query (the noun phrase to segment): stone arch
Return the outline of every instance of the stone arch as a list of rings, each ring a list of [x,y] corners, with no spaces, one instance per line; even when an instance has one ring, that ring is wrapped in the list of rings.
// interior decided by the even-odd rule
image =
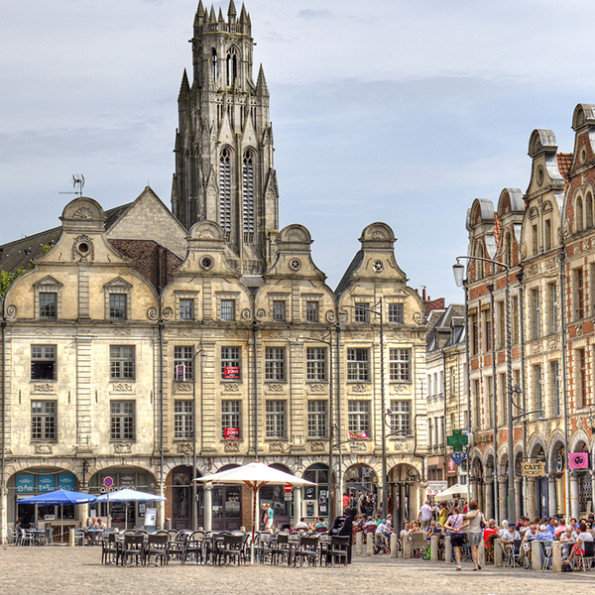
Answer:
[[[588,435],[583,429],[579,429],[573,433],[569,442],[569,452],[580,452],[582,448],[586,453],[588,450],[588,446],[590,441]]]
[[[412,464],[403,462],[396,465],[391,468],[388,474],[389,484],[389,509],[393,516],[395,522],[395,526],[399,531],[407,520],[416,520],[424,495],[421,490],[420,481],[420,471]]]
[[[548,472],[556,472],[558,465],[558,455],[562,452],[564,452],[563,463],[563,469],[566,465],[566,458],[564,442],[564,437],[562,433],[557,430],[550,438],[549,442],[547,462],[547,468]]]

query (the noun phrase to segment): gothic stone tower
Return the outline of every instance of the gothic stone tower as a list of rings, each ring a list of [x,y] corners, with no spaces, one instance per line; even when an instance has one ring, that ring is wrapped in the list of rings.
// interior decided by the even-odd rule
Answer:
[[[173,178],[172,211],[188,229],[196,222],[202,220],[214,220],[222,227],[227,245],[233,254],[232,259],[240,272],[248,279],[262,275],[270,258],[270,238],[277,235],[269,233],[278,229],[278,191],[273,161],[273,138],[269,115],[269,93],[261,65],[256,84],[253,80],[253,42],[250,17],[243,5],[238,19],[234,1],[230,0],[227,23],[220,10],[217,17],[212,6],[209,13],[199,1],[194,23],[194,34],[191,40],[193,57],[193,81],[191,87],[185,70],[183,76],[178,100],[179,122],[175,145],[175,173]]]

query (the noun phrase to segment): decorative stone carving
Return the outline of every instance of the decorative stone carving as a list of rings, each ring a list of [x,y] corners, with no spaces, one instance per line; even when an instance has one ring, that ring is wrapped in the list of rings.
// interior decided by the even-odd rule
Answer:
[[[51,335],[51,330],[48,328],[39,328],[35,329],[35,334],[39,336],[47,336]]]
[[[406,450],[406,442],[396,441],[392,443],[393,449],[398,451],[402,451]]]
[[[130,383],[114,383],[111,385],[110,392],[113,393],[133,392],[133,385]]]
[[[423,325],[425,321],[424,316],[420,313],[422,312],[415,312],[413,316],[413,320],[416,324],[421,325]]]
[[[192,392],[192,383],[186,382],[176,382],[175,385],[177,394],[178,393],[187,393]]]
[[[273,442],[269,442],[269,448],[271,452],[281,452],[279,453],[289,452],[289,447],[286,443],[278,441],[271,441]]]
[[[365,441],[361,441],[355,440],[350,442],[350,448],[352,452],[358,452],[363,453],[367,452],[367,445]]]
[[[177,332],[178,336],[183,337],[191,337],[191,329],[182,327],[183,328],[179,328]]]
[[[40,384],[34,384],[32,388],[32,392],[37,393],[54,393],[56,389],[54,384],[46,383],[42,383]]]
[[[158,317],[158,313],[157,308],[153,307],[150,307],[147,311],[147,316],[149,320],[156,321]]]
[[[309,387],[310,388],[310,392],[315,393],[322,393],[326,392],[326,384],[316,383],[314,384],[310,384]]]
[[[53,450],[52,446],[48,444],[38,443],[36,444],[35,445],[35,454],[44,455],[51,455],[53,454]]]
[[[11,304],[6,309],[6,315],[9,319],[13,320],[12,319],[16,318],[17,314],[17,308],[15,305]]]
[[[325,447],[325,443],[321,441],[313,441],[315,442],[310,442],[310,448],[312,452],[323,452],[327,449]]]
[[[114,454],[118,455],[131,454],[132,450],[131,448],[131,444],[127,443],[114,443],[113,446],[113,450]]]
[[[301,262],[298,258],[294,258],[289,261],[289,268],[294,271],[298,271],[301,267]]]
[[[91,219],[92,219],[93,215],[92,211],[89,208],[85,207],[79,207],[72,215],[72,219],[82,220]]]
[[[189,442],[180,442],[176,444],[176,452],[179,454],[187,454],[192,452],[192,444]]]
[[[247,308],[246,308],[242,310],[241,314],[241,318],[244,320],[250,320],[252,315],[251,310]]]
[[[238,384],[236,383],[227,383],[223,385],[223,392],[230,393],[235,393],[240,392],[240,388]]]
[[[376,230],[371,234],[373,240],[384,240],[386,236],[385,235],[383,232]]]
[[[275,383],[274,384],[270,384],[266,385],[268,390],[271,392],[283,392],[284,390],[284,385]]]
[[[410,392],[411,388],[411,386],[407,384],[394,384],[392,385],[391,386],[392,392],[399,393],[405,393]]]
[[[130,328],[122,326],[114,326],[113,331],[112,331],[114,335],[119,336],[130,336],[131,332]]]
[[[262,309],[258,309],[256,313],[256,318],[259,320],[261,320],[265,318],[266,314],[265,310],[261,308]]]
[[[226,329],[224,332],[224,336],[228,338],[237,338],[241,336],[240,332],[238,330],[232,329]]]
[[[355,384],[351,386],[351,388],[353,393],[361,394],[370,392],[371,388],[371,386],[367,384]]]
[[[163,317],[166,319],[171,319],[173,315],[173,311],[172,308],[168,307],[167,307],[163,309]]]
[[[378,260],[376,260],[373,264],[373,268],[376,273],[379,273],[383,271],[384,269],[384,265],[382,261]]]
[[[240,447],[239,442],[235,441],[226,441],[224,444],[224,452],[229,453],[239,453],[240,449]]]
[[[334,323],[336,318],[334,310],[328,310],[325,315],[327,322],[332,323]]]

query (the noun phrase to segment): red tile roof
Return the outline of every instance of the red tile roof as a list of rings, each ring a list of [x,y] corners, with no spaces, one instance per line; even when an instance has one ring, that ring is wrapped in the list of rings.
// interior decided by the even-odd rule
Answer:
[[[571,153],[557,153],[557,157],[558,167],[560,174],[567,180],[568,173],[571,165],[573,154]]]

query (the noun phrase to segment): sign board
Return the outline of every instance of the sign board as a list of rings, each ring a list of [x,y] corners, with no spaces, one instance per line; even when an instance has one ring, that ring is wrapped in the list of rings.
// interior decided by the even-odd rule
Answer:
[[[452,453],[451,453],[450,457],[454,463],[458,466],[460,466],[465,459],[466,457],[466,452],[456,451]]]
[[[175,377],[176,381],[180,382],[184,382],[186,380],[185,371],[186,367],[184,364],[180,364],[175,366]]]
[[[578,452],[576,453],[569,453],[569,469],[588,469],[588,453],[582,452]]]
[[[284,501],[292,501],[293,499],[293,494],[291,493],[284,493]]]
[[[155,508],[146,508],[145,513],[144,525],[147,527],[155,527],[156,525],[157,513],[157,509]]]
[[[239,371],[239,367],[237,366],[225,366],[224,369],[224,378],[227,379],[239,379],[240,377]]]
[[[287,483],[283,485],[283,491],[286,493],[290,493],[293,491],[293,487],[291,484]]]
[[[35,477],[32,475],[16,475],[16,489],[17,493],[30,493],[35,491]]]
[[[449,455],[447,465],[447,472],[450,474],[455,474],[457,470],[457,467],[455,463]]]
[[[433,481],[428,483],[426,490],[428,496],[433,496],[444,490],[448,488],[448,482],[445,480],[438,481]]]
[[[523,477],[541,477],[546,475],[545,466],[546,468],[546,464],[543,460],[542,462],[521,462],[521,473]]]
[[[55,475],[39,475],[37,478],[37,490],[40,492],[50,492],[55,490]]]
[[[75,479],[73,474],[58,474],[58,489],[61,489],[75,491]]]
[[[239,438],[239,428],[237,427],[225,427],[224,430],[224,440],[238,440]]]
[[[106,476],[103,481],[104,486],[108,488],[112,486],[113,484],[113,480],[111,477],[107,476]]]

